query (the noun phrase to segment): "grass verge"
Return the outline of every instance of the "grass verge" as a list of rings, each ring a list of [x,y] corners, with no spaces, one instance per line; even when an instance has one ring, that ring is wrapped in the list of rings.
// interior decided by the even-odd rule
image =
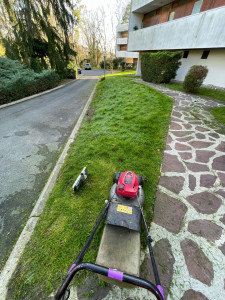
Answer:
[[[72,144],[67,158],[58,177],[56,184],[50,196],[30,241],[21,258],[13,279],[9,285],[10,289],[7,299],[46,299],[48,295],[59,287],[79,251],[80,251],[93,227],[96,218],[104,204],[104,200],[108,198],[114,172],[119,171],[132,170],[139,174],[146,176],[147,180],[144,188],[146,197],[144,211],[149,224],[151,220],[154,202],[154,196],[160,172],[160,167],[162,159],[162,152],[165,146],[165,139],[168,130],[172,108],[172,99],[144,85],[133,82],[133,76],[128,76],[123,71],[122,75],[107,76],[106,80],[99,82],[93,101],[79,131],[76,141]],[[75,195],[71,187],[77,176],[84,166],[88,167],[89,176],[87,182]],[[85,261],[94,262],[96,257],[103,227],[103,225],[97,233],[88,253],[85,257]],[[82,279],[82,274],[78,281]]]
[[[216,108],[212,108],[210,112],[211,112],[211,113],[218,122],[225,126],[225,107],[214,107]]]
[[[217,90],[218,89],[213,89],[202,87],[200,87],[195,95],[204,96],[206,96],[215,99],[225,101],[225,91]],[[183,87],[182,83],[170,83],[168,84],[161,84],[164,86],[174,90],[183,91]]]

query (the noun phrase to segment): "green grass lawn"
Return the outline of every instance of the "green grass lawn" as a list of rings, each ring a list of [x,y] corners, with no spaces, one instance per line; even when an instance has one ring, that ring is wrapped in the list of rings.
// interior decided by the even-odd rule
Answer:
[[[216,89],[212,89],[203,87],[200,87],[195,95],[204,96],[205,96],[219,100],[225,101],[225,91],[221,91]],[[182,83],[170,83],[168,84],[161,84],[164,86],[174,90],[183,91],[183,87]]]
[[[211,113],[218,122],[225,126],[225,107],[214,107],[216,108],[212,108],[210,112],[211,112]]]
[[[78,253],[82,248],[93,227],[97,216],[104,205],[104,200],[108,199],[110,189],[113,183],[113,172],[131,170],[146,177],[147,181],[144,187],[145,197],[144,211],[149,225],[152,219],[155,192],[160,173],[160,167],[172,109],[172,99],[146,86],[132,81],[133,76],[127,76],[127,72],[121,74],[108,75],[105,80],[98,83],[97,89],[89,110],[76,139],[72,145],[65,163],[62,168],[54,188],[50,196],[30,241],[23,254],[13,280],[11,281],[8,299],[44,299],[59,287]],[[71,187],[76,178],[84,166],[88,167],[89,176],[85,184],[75,195]],[[94,262],[96,257],[103,227],[101,226],[84,260]],[[82,274],[78,281],[83,279]]]

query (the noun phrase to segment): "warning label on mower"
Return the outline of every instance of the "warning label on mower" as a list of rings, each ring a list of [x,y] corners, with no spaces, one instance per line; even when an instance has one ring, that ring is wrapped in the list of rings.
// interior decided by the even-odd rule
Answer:
[[[118,205],[117,207],[117,211],[120,212],[127,213],[128,214],[132,214],[132,207],[122,205]]]

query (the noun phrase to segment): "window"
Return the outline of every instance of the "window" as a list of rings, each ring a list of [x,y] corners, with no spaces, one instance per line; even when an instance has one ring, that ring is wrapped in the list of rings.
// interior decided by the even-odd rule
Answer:
[[[173,11],[172,10],[169,14],[169,19],[167,20],[172,21],[174,18],[175,12]]]
[[[180,0],[179,3],[179,5],[182,5],[187,3],[193,0]]]
[[[201,58],[202,59],[207,59],[209,54],[210,50],[204,50],[202,55]]]
[[[183,53],[183,58],[187,58],[189,54],[189,50],[185,50]]]
[[[159,8],[160,9],[156,9],[156,15],[160,14],[161,9]]]
[[[148,17],[153,17],[155,12],[156,11],[152,11],[148,13],[147,16]]]
[[[203,0],[199,0],[195,2],[193,7],[192,14],[195,14],[200,12],[201,7]]]
[[[170,7],[170,5],[165,5],[167,6],[162,7],[162,13],[169,11]]]
[[[175,8],[179,6],[179,2],[179,1],[172,4],[172,8]]]

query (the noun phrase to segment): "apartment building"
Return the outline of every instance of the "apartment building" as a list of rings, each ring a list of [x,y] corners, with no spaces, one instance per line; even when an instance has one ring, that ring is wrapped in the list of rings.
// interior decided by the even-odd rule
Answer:
[[[129,25],[128,23],[126,24],[120,24],[117,26],[116,39],[116,57],[120,57],[125,59],[126,63],[134,63],[135,67],[136,66],[138,61],[138,57],[139,53],[137,52],[128,52],[127,49],[128,33]]]
[[[225,0],[178,0],[174,1],[166,0],[132,0],[129,28],[128,47],[128,51],[143,52],[153,52],[161,50],[167,50],[171,51],[182,50],[183,52],[182,64],[177,73],[176,80],[184,80],[186,73],[192,65],[199,65],[208,66],[209,72],[203,84],[207,84],[225,88]],[[141,74],[140,64],[139,62],[137,73]]]

